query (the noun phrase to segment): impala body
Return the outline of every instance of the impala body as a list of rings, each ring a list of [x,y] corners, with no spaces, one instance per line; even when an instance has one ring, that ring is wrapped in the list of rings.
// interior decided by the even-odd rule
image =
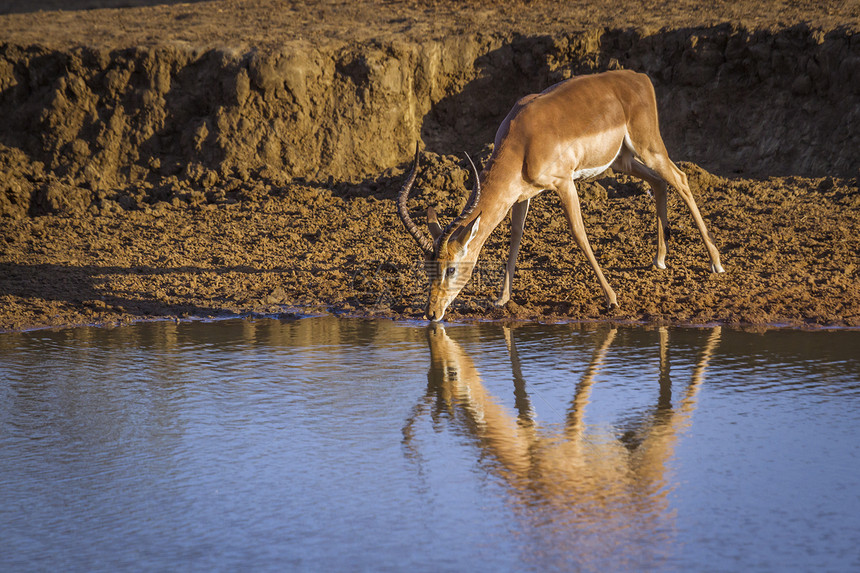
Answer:
[[[468,281],[484,243],[510,210],[512,215],[510,251],[500,295],[495,304],[504,305],[510,298],[516,260],[530,201],[534,196],[550,188],[559,194],[573,237],[594,270],[609,307],[617,306],[616,295],[605,278],[591,248],[585,232],[575,181],[595,177],[609,168],[644,179],[654,192],[657,216],[657,245],[653,265],[659,269],[665,268],[667,227],[666,186],[671,184],[679,193],[691,212],[709,255],[712,272],[723,272],[718,251],[703,221],[685,176],[669,158],[659,131],[655,93],[649,77],[626,69],[573,78],[519,100],[498,129],[493,152],[481,174],[473,167],[475,182],[472,193],[462,213],[443,229],[432,209],[428,209],[428,223],[432,240],[409,217],[406,202],[418,170],[417,150],[413,168],[398,197],[398,211],[407,229],[417,241],[430,265],[430,289],[426,315],[432,321],[441,321],[448,306]]]

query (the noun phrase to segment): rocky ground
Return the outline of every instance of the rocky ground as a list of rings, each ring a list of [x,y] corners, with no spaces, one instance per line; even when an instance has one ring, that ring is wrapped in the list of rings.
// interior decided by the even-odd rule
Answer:
[[[0,228],[0,330],[254,313],[329,312],[350,315],[421,318],[426,282],[417,249],[395,214],[394,201],[416,139],[422,142],[424,164],[410,208],[415,218],[431,203],[447,218],[457,214],[470,184],[460,151],[486,158],[496,125],[518,97],[575,74],[625,67],[647,71],[659,95],[662,130],[671,155],[688,175],[701,210],[719,246],[727,273],[712,276],[703,245],[682,202],[673,194],[669,206],[673,232],[666,271],[652,270],[655,222],[653,201],[643,183],[610,174],[580,186],[588,235],[621,306],[608,312],[594,275],[573,243],[556,197],[546,193],[535,201],[527,222],[512,304],[493,309],[508,241],[507,222],[498,227],[484,251],[479,270],[448,316],[453,319],[606,320],[693,324],[860,326],[860,196],[856,150],[860,148],[860,9],[855,3],[771,2],[702,7],[697,3],[611,3],[309,2],[118,2],[87,0],[76,2],[6,2],[0,13]]]

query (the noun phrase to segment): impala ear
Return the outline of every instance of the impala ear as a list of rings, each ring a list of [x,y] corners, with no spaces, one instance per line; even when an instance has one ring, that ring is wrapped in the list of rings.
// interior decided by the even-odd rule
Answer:
[[[481,213],[475,219],[458,230],[456,239],[454,241],[453,250],[457,252],[459,257],[464,255],[469,245],[475,237],[480,227]]]
[[[442,227],[438,222],[437,216],[435,211],[432,207],[428,207],[427,212],[427,216],[429,229],[432,237],[434,241],[440,236],[442,235],[443,231]]]

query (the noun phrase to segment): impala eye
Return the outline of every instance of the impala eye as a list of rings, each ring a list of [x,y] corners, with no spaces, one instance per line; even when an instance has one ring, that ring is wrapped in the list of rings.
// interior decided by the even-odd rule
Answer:
[[[456,272],[456,268],[452,266],[447,268],[445,274],[446,277],[452,277]]]

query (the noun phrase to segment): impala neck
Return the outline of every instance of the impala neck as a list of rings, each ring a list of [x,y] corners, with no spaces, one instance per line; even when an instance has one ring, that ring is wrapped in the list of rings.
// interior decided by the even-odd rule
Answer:
[[[462,222],[463,226],[474,220],[480,213],[481,219],[478,232],[469,246],[469,260],[476,260],[485,243],[496,227],[503,221],[511,207],[515,204],[522,194],[523,189],[522,168],[522,161],[509,161],[500,157],[505,152],[504,147],[500,153],[494,152],[487,162],[487,166],[481,174],[481,195],[471,216]]]

